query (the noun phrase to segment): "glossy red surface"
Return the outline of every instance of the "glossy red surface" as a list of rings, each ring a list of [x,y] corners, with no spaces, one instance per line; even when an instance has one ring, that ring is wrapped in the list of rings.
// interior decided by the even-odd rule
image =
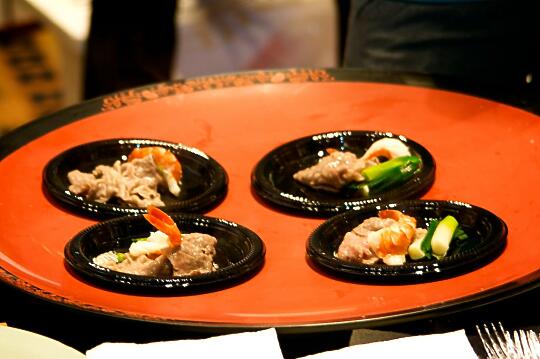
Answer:
[[[540,210],[540,191],[537,185],[540,175],[540,119],[529,113],[497,103],[468,96],[435,90],[384,84],[331,82],[323,83],[269,84],[219,89],[169,96],[94,115],[55,130],[27,144],[0,162],[2,197],[0,201],[0,267],[18,279],[17,285],[30,292],[81,308],[141,319],[209,326],[230,325],[244,327],[266,326],[295,327],[363,321],[457,304],[486,291],[518,283],[540,267]],[[389,131],[407,136],[425,146],[435,158],[437,166],[435,184],[423,198],[465,201],[487,209],[502,218],[509,227],[508,247],[495,261],[471,273],[441,281],[410,285],[380,285],[351,283],[329,277],[312,269],[306,261],[305,245],[309,235],[323,220],[283,214],[257,201],[250,189],[250,173],[257,161],[270,150],[293,139],[315,133],[346,129]],[[259,234],[267,248],[265,267],[256,276],[238,286],[215,292],[189,296],[138,296],[103,290],[83,282],[66,270],[63,260],[64,245],[73,235],[94,222],[61,209],[49,202],[41,190],[41,172],[48,160],[62,151],[82,143],[115,137],[140,137],[182,142],[205,151],[225,167],[229,175],[229,191],[225,201],[207,214],[240,223]]]

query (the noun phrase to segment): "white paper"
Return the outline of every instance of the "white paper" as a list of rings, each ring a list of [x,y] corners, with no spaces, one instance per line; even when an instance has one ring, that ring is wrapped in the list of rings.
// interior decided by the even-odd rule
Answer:
[[[251,359],[255,358],[274,359],[282,359],[283,357],[275,329],[271,328],[265,330],[218,336],[205,339],[156,342],[144,344],[126,343],[104,343],[86,352],[87,359],[94,359],[125,358],[134,359],[165,358],[212,358]]]
[[[421,336],[415,336],[400,338],[392,340],[358,345],[347,347],[339,350],[329,351],[303,357],[305,359],[312,359],[369,358],[430,359],[434,358],[441,359],[477,359],[477,356],[470,344],[464,330],[461,330],[453,332]]]

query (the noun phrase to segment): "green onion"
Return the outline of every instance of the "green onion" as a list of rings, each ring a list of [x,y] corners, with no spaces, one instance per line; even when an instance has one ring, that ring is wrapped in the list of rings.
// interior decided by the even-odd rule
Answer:
[[[453,254],[459,253],[468,247],[471,243],[472,242],[468,240],[469,236],[464,232],[462,228],[458,225],[458,226],[455,231],[452,240],[452,245],[453,249],[452,250]]]
[[[440,220],[432,220],[429,224],[426,234],[422,239],[416,240],[409,246],[408,251],[409,257],[414,260],[418,260],[424,258],[431,259],[432,257],[431,241],[436,227]]]
[[[426,253],[426,257],[429,259],[433,258],[432,257],[432,239],[434,234],[437,227],[440,222],[440,220],[432,220],[429,224],[427,233],[422,242],[421,248]]]
[[[419,158],[415,156],[402,156],[365,169],[361,173],[365,180],[365,181],[353,185],[348,188],[348,190],[355,189],[356,191],[366,195],[373,191],[381,191],[396,186],[409,180],[416,172],[419,169],[421,162]]]
[[[438,257],[444,257],[448,250],[451,242],[454,236],[455,231],[458,226],[458,222],[453,216],[449,215],[442,220],[438,224],[433,236],[431,243],[433,254]]]
[[[386,161],[374,166],[369,167],[361,171],[362,176],[369,182],[376,180],[382,177],[383,178],[387,177],[388,172],[394,169],[401,168],[406,165],[410,163],[414,163],[419,164],[420,161],[418,157],[414,156],[404,156],[400,157],[397,157],[393,159]]]
[[[416,156],[402,156],[362,170],[361,173],[365,180],[357,183],[351,183],[344,187],[343,191],[347,194],[361,194],[366,196],[375,191],[379,192],[403,183],[412,178],[419,168],[421,163],[420,159]]]
[[[134,242],[145,241],[149,238],[145,237],[143,238],[132,238],[131,241]]]
[[[408,249],[408,253],[409,257],[413,260],[418,260],[423,258],[427,255],[423,252],[421,248],[421,244],[422,240],[420,239],[416,239],[418,240],[414,240],[409,246]]]
[[[468,236],[459,225],[458,226],[455,231],[453,237],[453,239],[460,240],[460,241],[468,239]]]
[[[417,260],[425,258],[430,259],[434,257],[440,259],[450,252],[453,255],[460,252],[468,247],[470,243],[468,234],[467,235],[453,216],[446,216],[443,220],[437,219],[431,220],[428,226],[426,235],[421,240],[416,240],[409,246],[408,251],[409,257],[413,260]]]
[[[125,254],[123,253],[118,252],[117,254],[116,252],[117,263],[119,263],[123,262],[126,258]]]

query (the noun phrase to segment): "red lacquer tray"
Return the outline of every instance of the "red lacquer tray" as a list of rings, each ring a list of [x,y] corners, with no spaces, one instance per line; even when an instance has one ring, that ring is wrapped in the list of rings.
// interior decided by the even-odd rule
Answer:
[[[0,277],[3,281],[44,299],[83,310],[146,321],[162,322],[197,328],[249,328],[273,326],[285,332],[295,332],[357,327],[408,320],[466,308],[517,293],[535,285],[540,265],[540,229],[538,225],[540,194],[537,184],[540,179],[540,123],[537,116],[509,106],[465,95],[430,89],[378,83],[350,82],[337,71],[313,70],[286,70],[218,76],[146,87],[90,101],[53,115],[29,126],[44,133],[16,149],[4,150],[5,156],[0,163],[0,212]],[[310,234],[324,220],[283,213],[260,202],[250,188],[250,175],[256,163],[270,150],[289,141],[312,134],[339,130],[371,130],[398,133],[413,139],[429,150],[437,164],[435,183],[422,198],[464,201],[488,209],[508,224],[508,244],[502,255],[482,268],[457,277],[421,284],[392,285],[355,283],[330,277],[310,266],[306,258],[306,242]],[[266,244],[266,261],[262,270],[252,278],[236,286],[208,293],[175,296],[137,295],[105,290],[82,281],[65,268],[63,253],[66,242],[84,228],[96,223],[53,204],[41,189],[42,170],[50,159],[69,148],[92,141],[117,137],[150,138],[183,143],[206,152],[224,166],[229,176],[229,188],[225,200],[206,214],[239,223],[256,232]],[[18,133],[30,134],[28,127]]]

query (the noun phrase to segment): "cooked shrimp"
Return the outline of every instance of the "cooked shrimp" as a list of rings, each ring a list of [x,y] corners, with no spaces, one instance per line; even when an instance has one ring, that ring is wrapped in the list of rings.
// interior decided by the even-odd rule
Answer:
[[[171,193],[176,196],[178,196],[180,192],[179,182],[181,184],[182,174],[182,168],[180,163],[176,157],[171,151],[159,146],[151,146],[149,147],[135,148],[128,157],[128,162],[138,158],[140,159],[151,155],[158,169],[163,176]]]
[[[408,147],[401,141],[397,139],[393,138],[382,138],[382,139],[375,141],[368,149],[361,158],[361,160],[366,160],[373,159],[377,157],[384,157],[388,159],[392,159],[398,157],[406,156],[410,156],[411,154]]]
[[[389,226],[373,233],[368,239],[370,245],[380,259],[381,257],[385,262],[390,261],[395,262],[395,258],[391,258],[394,256],[403,256],[403,261],[409,246],[415,235],[416,225],[416,219],[406,215],[399,211],[395,210],[383,210],[379,212],[379,217],[385,219],[392,219],[396,221]]]
[[[401,212],[396,210],[383,210],[379,211],[379,218],[388,218],[393,219],[398,222],[407,226],[403,226],[408,238],[413,238],[415,233],[416,225],[416,219]]]
[[[175,247],[180,245],[182,240],[181,233],[173,219],[161,210],[154,206],[148,206],[147,211],[148,213],[143,215],[145,219],[160,231],[164,233],[168,236],[171,246]]]
[[[331,154],[340,150],[337,150],[339,149],[333,148],[329,147],[331,148],[326,148],[326,152],[329,154]]]

